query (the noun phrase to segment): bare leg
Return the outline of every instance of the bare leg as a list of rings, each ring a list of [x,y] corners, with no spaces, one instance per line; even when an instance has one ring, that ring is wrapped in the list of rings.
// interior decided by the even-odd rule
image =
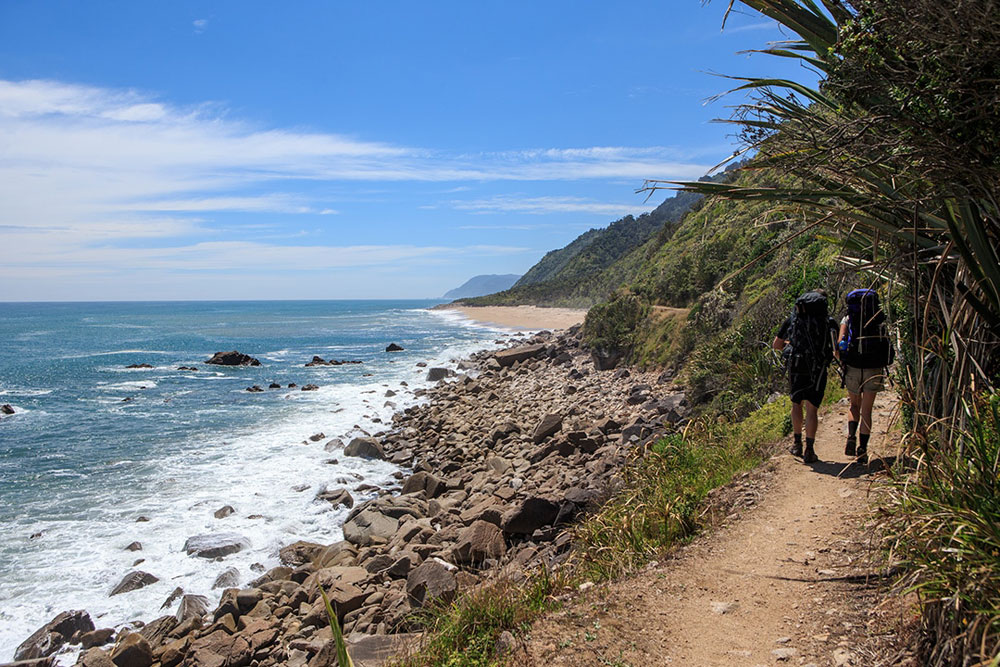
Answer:
[[[854,393],[848,392],[850,404],[849,413],[849,417],[850,421],[858,422],[862,406],[862,395]]]
[[[859,432],[862,434],[870,434],[872,423],[872,413],[873,407],[876,397],[876,392],[865,391],[860,397],[860,409]]]
[[[802,434],[803,427],[802,402],[793,402],[791,409],[791,420],[794,434]]]
[[[818,407],[814,405],[809,401],[804,402],[806,412],[805,425],[805,437],[811,439],[815,438],[818,426]]]

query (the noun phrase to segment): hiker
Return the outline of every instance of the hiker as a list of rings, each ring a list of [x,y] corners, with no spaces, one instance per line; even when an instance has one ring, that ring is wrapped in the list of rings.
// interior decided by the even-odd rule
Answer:
[[[805,463],[812,463],[818,460],[814,450],[815,439],[818,423],[817,411],[822,401],[827,382],[827,367],[836,354],[835,337],[837,326],[835,320],[829,317],[827,296],[823,289],[803,293],[796,301],[792,314],[782,323],[771,346],[782,353],[789,373],[791,409],[794,443],[790,451],[795,457],[801,457]],[[805,434],[805,449],[802,440],[803,425]],[[803,424],[803,406],[805,410],[805,419]]]
[[[838,348],[844,368],[844,385],[848,392],[850,403],[847,441],[844,454],[857,457],[858,462],[866,463],[868,446],[872,423],[872,409],[877,393],[883,389],[888,367],[894,359],[894,353],[877,293],[870,289],[856,289],[846,295],[847,314],[841,321],[838,342]]]

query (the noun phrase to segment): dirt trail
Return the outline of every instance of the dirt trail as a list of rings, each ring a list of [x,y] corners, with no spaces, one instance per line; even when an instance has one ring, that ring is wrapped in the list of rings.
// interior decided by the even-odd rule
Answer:
[[[640,667],[646,665],[714,666],[803,665],[882,665],[870,652],[878,597],[876,587],[864,577],[874,570],[862,524],[868,516],[870,470],[855,464],[845,468],[851,459],[843,454],[847,407],[839,404],[822,411],[816,449],[820,462],[808,466],[786,453],[774,457],[766,467],[742,480],[736,504],[750,509],[735,511],[721,528],[680,549],[674,557],[625,580],[592,587],[534,626],[525,650],[528,656],[514,663],[544,666],[606,665]],[[891,439],[885,436],[896,398],[885,392],[876,404],[871,449],[876,456],[886,454]]]

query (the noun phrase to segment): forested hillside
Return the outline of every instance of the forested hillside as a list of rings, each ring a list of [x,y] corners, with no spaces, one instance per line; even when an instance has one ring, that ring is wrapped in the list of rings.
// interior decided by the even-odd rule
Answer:
[[[602,229],[591,229],[561,249],[550,251],[510,289],[500,293],[462,301],[471,305],[518,305],[525,304],[578,307],[587,307],[607,297],[630,272],[626,257],[654,237],[669,237],[678,220],[700,200],[700,196],[689,193],[680,193],[667,199],[651,212],[637,217],[627,216]]]

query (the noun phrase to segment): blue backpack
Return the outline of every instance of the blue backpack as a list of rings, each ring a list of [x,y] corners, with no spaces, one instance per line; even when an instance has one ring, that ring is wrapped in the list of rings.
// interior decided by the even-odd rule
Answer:
[[[880,306],[878,294],[872,289],[858,289],[850,292],[846,298],[848,313],[848,331],[845,339],[846,347],[844,360],[847,365],[857,368],[886,368],[894,361],[895,353],[885,322],[885,316]]]

